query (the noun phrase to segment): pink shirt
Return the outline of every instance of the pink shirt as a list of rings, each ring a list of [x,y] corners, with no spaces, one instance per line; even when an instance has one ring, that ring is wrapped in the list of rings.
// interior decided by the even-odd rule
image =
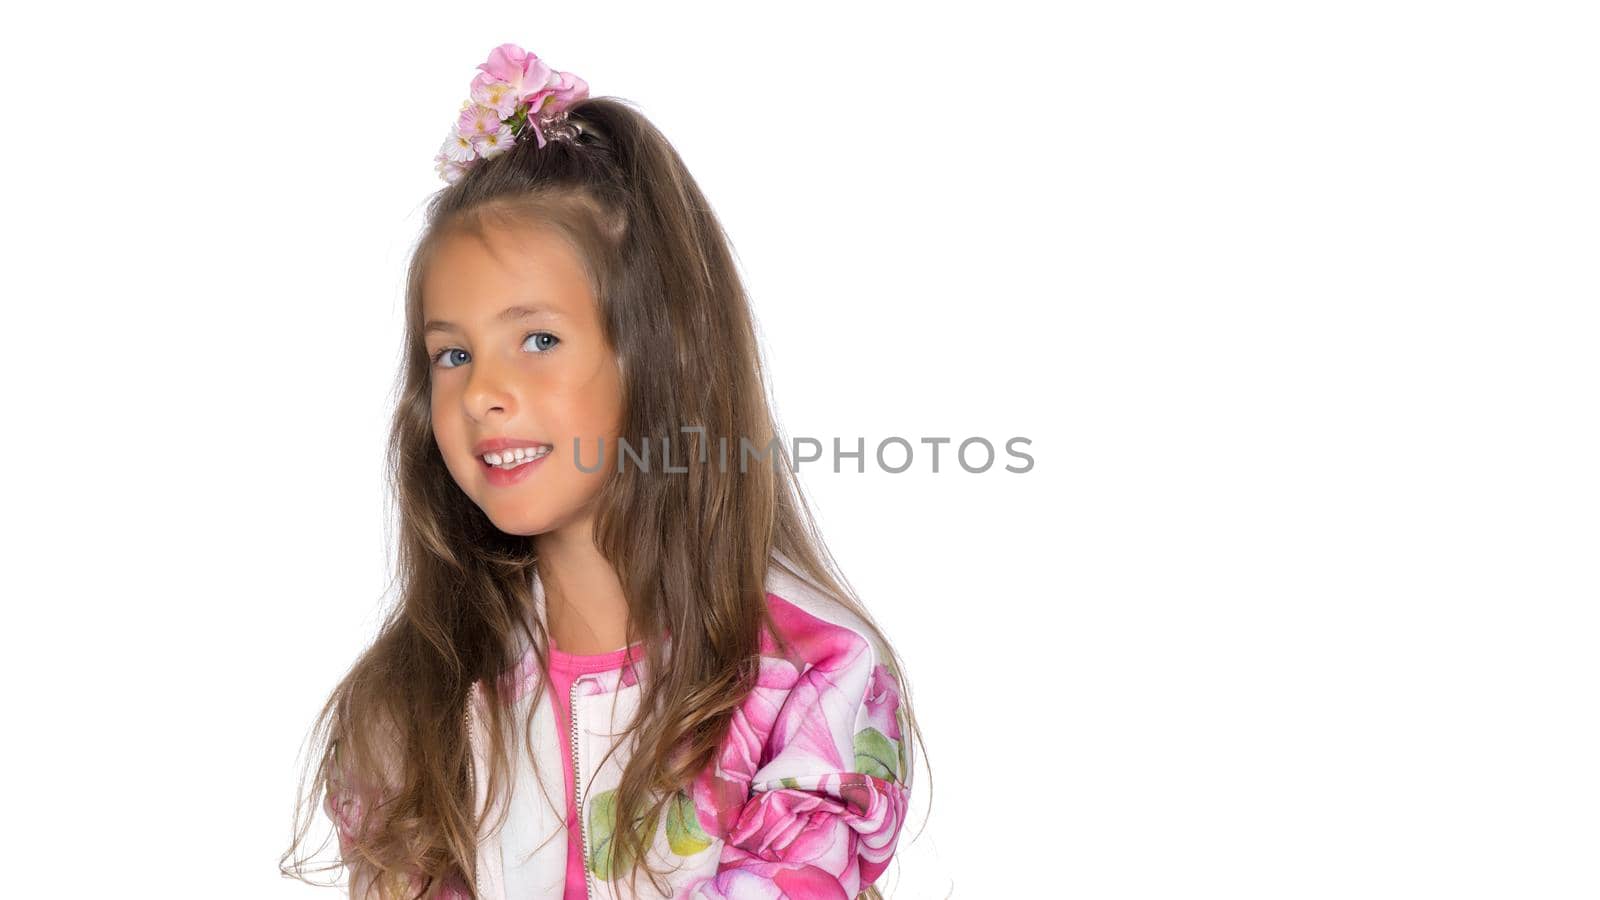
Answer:
[[[549,647],[550,664],[548,670],[550,699],[562,734],[571,735],[570,708],[572,683],[580,675],[620,669],[627,660],[629,651],[642,647],[642,642],[604,654],[569,654],[557,648],[551,640]],[[586,900],[587,890],[582,843],[582,829],[574,793],[574,774],[571,753],[562,753],[567,812],[568,846],[565,900]]]

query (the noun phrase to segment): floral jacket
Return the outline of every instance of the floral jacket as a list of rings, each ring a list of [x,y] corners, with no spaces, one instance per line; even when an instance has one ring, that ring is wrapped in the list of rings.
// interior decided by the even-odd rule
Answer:
[[[532,900],[564,897],[568,845],[564,801],[562,754],[570,754],[583,832],[587,895],[591,899],[664,898],[679,900],[850,900],[886,870],[907,811],[913,758],[897,673],[858,617],[775,565],[768,575],[766,602],[795,655],[786,657],[767,634],[762,637],[759,683],[739,709],[717,758],[666,807],[647,861],[657,873],[667,870],[668,893],[659,893],[642,870],[631,893],[626,872],[608,872],[602,853],[614,829],[612,799],[633,747],[613,740],[639,706],[644,662],[575,679],[570,696],[571,733],[561,734],[546,690],[531,725],[539,776],[525,754],[516,765],[510,792],[490,811],[483,778],[473,782],[481,821],[492,824],[508,803],[505,827],[480,837],[476,871],[482,900]],[[531,652],[504,677],[517,722],[525,720],[541,672]],[[475,682],[465,717],[476,772],[486,771],[486,696]],[[360,807],[330,793],[326,807],[338,825],[344,845]],[[535,580],[535,607],[542,616],[543,598]],[[351,895],[361,897],[361,884],[353,879]],[[467,898],[465,885],[456,885],[455,897]]]

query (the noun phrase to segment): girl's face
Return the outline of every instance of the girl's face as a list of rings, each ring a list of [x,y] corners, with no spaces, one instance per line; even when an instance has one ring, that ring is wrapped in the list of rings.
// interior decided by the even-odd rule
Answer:
[[[596,467],[602,437],[608,463],[614,464],[622,407],[620,368],[602,330],[598,303],[575,249],[550,227],[487,227],[486,245],[470,234],[455,232],[443,238],[423,276],[424,343],[431,362],[431,416],[434,438],[456,483],[503,532],[530,536],[589,522],[593,500],[606,476],[605,467]],[[505,441],[529,454],[548,447],[547,456],[515,466]],[[573,456],[576,439],[583,463],[596,471],[582,472]],[[483,458],[487,449],[500,455],[495,467]]]

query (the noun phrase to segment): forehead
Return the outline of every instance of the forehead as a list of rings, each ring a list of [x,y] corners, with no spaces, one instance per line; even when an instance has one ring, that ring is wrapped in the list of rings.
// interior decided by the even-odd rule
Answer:
[[[422,277],[422,303],[425,319],[445,319],[457,324],[485,320],[512,304],[536,305],[573,317],[594,315],[595,307],[592,286],[580,255],[559,230],[543,225],[514,225],[493,223],[476,230],[454,228],[443,234],[433,249]]]

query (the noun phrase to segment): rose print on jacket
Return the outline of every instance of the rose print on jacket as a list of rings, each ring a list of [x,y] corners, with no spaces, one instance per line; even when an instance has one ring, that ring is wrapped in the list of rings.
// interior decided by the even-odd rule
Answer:
[[[868,724],[856,733],[854,741],[855,753],[855,771],[895,781],[907,766],[901,724],[903,713],[899,703],[898,680],[887,665],[880,664],[874,667],[865,702]]]
[[[819,618],[832,608],[815,595],[796,593],[797,604],[769,591],[767,598],[774,622],[791,645],[788,654],[763,634],[756,687],[734,713],[726,739],[711,763],[664,808],[649,852],[652,868],[677,865],[667,895],[674,900],[853,899],[865,885],[877,881],[891,860],[907,810],[912,763],[899,674],[860,630]],[[609,769],[582,804],[590,839],[588,864],[603,897],[627,897],[628,868],[607,866],[606,853],[615,835],[615,772]],[[347,841],[371,805],[361,803],[361,791],[333,790],[325,807]],[[581,696],[612,693],[638,685],[641,674],[631,665],[585,676],[576,688]],[[512,703],[534,686],[539,675],[531,651],[506,675]],[[533,849],[504,847],[500,833],[484,837],[483,876],[497,875],[499,860]],[[454,900],[468,895],[460,875],[451,877],[442,896]],[[510,900],[496,877],[484,895],[491,900]],[[637,896],[656,898],[644,879]],[[558,843],[550,853],[564,856]]]
[[[717,873],[691,883],[682,897],[698,900],[761,898],[851,898],[886,869],[904,819],[909,795],[909,752],[904,746],[899,681],[890,667],[880,662],[862,634],[818,619],[775,595],[768,595],[775,623],[791,644],[794,656],[786,658],[768,635],[764,636],[757,687],[737,712],[719,759],[694,782],[694,800],[706,830],[725,840]]]

